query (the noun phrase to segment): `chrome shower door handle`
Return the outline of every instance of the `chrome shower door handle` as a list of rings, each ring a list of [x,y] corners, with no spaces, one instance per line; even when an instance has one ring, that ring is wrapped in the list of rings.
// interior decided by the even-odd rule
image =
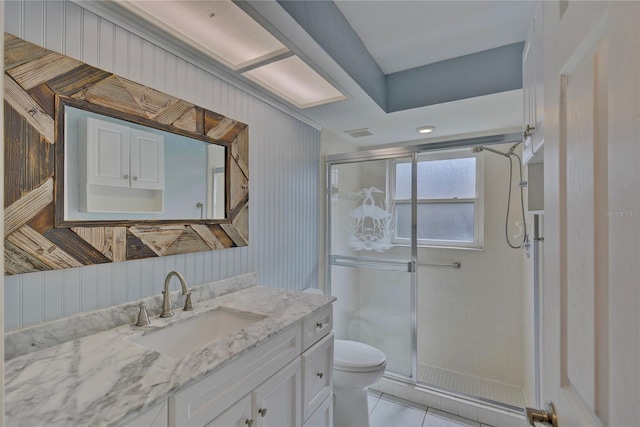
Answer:
[[[538,423],[554,427],[558,427],[557,415],[555,411],[555,407],[551,401],[545,401],[545,409],[535,409],[527,407],[524,411],[525,417],[530,426],[534,426],[535,427],[535,423]]]

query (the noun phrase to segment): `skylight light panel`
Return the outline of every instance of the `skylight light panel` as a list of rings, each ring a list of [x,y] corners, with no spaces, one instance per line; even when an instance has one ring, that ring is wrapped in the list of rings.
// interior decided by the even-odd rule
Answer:
[[[256,83],[302,109],[320,105],[345,99],[344,95],[297,56],[293,56],[258,67],[242,74]]]
[[[202,1],[176,0],[158,1],[133,0],[119,2],[127,9],[162,28],[171,34],[234,70],[242,69],[278,56],[287,53],[288,49],[270,33],[230,0]]]

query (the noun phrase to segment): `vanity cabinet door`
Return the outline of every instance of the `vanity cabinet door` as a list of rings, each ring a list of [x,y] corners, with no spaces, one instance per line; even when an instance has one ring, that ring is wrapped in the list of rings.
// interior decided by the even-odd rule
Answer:
[[[131,129],[130,164],[130,184],[131,188],[158,190],[164,189],[164,145],[163,136],[135,129]]]
[[[251,427],[255,422],[251,413],[252,408],[251,401],[251,395],[249,394],[241,399],[205,426],[209,427]]]
[[[268,427],[301,426],[301,365],[300,358],[297,358],[259,386],[252,392],[253,402],[253,414],[256,427]]]
[[[87,129],[80,132],[81,138],[86,134],[86,144],[80,144],[86,149],[86,176],[87,184],[93,184],[120,187],[129,187],[130,133],[130,128],[125,126],[88,117],[80,123]]]
[[[315,412],[309,418],[304,424],[303,427],[333,427],[333,395],[329,395],[325,400]]]

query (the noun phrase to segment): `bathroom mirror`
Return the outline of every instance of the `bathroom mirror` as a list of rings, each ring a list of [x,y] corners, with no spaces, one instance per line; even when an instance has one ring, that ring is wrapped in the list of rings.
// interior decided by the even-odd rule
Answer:
[[[4,119],[5,159],[4,202],[5,274],[15,274],[247,246],[249,241],[249,130],[246,124],[173,96],[5,33]]]
[[[192,138],[67,105],[62,104],[64,109],[64,221],[97,221],[186,220],[222,219],[226,217],[225,207],[226,189],[225,146]]]

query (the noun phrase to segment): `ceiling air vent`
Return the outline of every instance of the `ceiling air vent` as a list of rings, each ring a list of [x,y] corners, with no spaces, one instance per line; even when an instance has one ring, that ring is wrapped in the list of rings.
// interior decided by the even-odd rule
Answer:
[[[361,129],[348,130],[344,132],[355,138],[358,138],[368,136],[370,136],[374,134],[369,128],[363,128]]]

